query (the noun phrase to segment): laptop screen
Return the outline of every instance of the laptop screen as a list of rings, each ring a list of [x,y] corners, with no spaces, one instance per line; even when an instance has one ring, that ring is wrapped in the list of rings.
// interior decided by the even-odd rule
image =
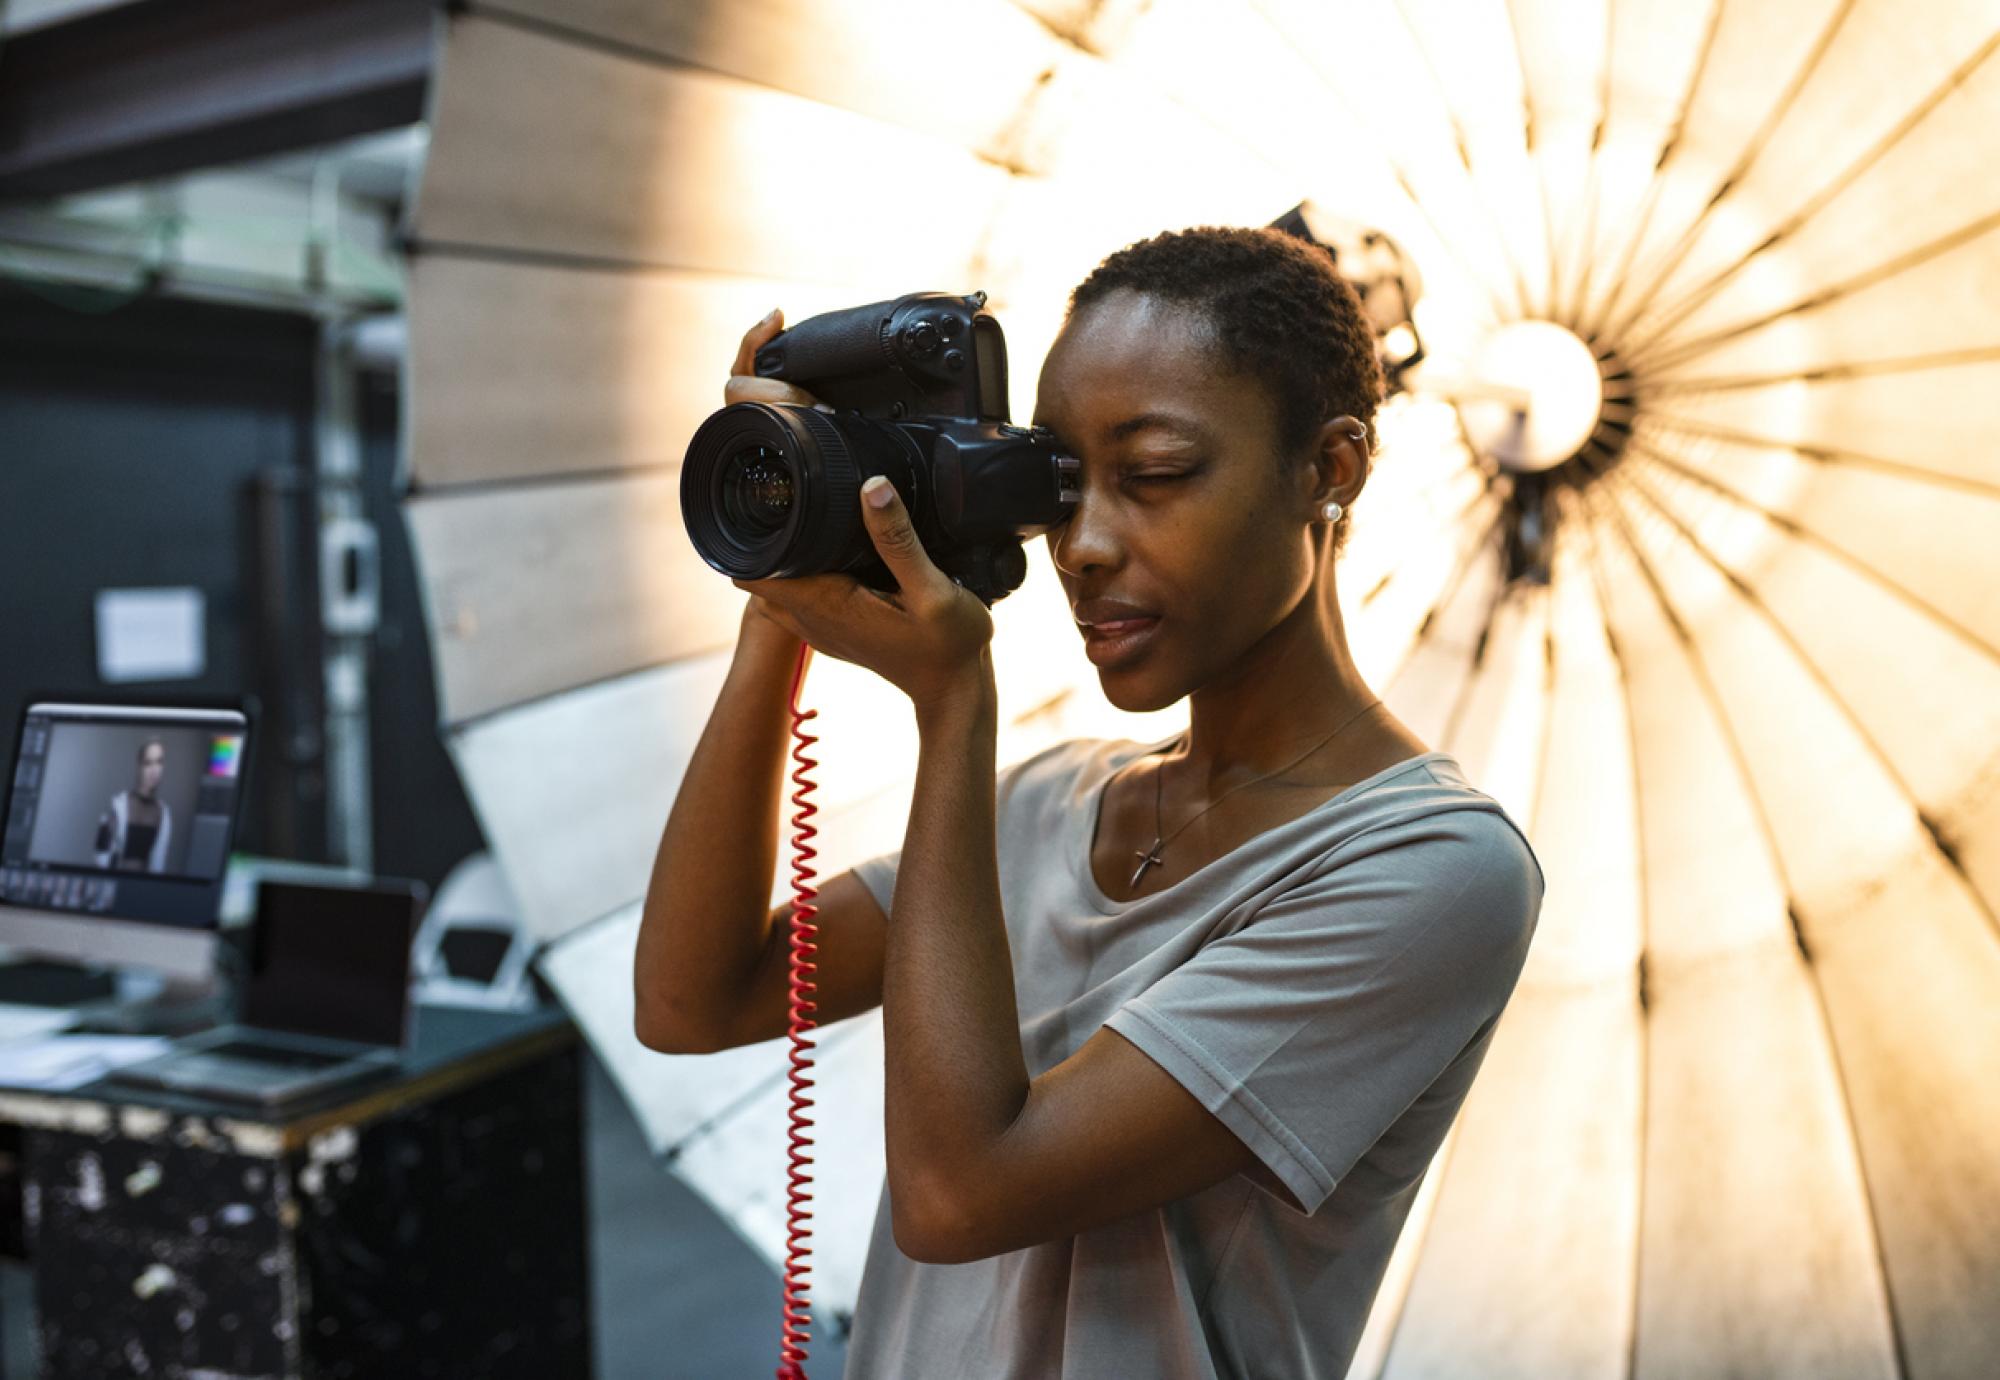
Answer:
[[[266,882],[260,883],[249,975],[243,993],[242,1021],[249,1026],[390,1046],[403,1045],[408,1022],[412,948],[427,893],[419,882],[383,882],[368,887]]]
[[[250,726],[240,711],[43,702],[30,705],[22,718],[0,851],[0,901],[47,910],[145,920],[189,927],[211,927],[216,923],[222,880],[243,803],[242,770]]]

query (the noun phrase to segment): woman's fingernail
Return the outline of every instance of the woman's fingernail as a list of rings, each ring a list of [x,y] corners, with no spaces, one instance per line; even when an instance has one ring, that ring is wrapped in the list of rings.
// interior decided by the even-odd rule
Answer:
[[[776,319],[781,309],[774,306],[762,319],[759,324],[766,324]]]
[[[816,410],[826,413],[832,413],[837,410],[830,405],[821,402],[817,402],[811,405]]]
[[[862,494],[869,505],[879,510],[888,507],[894,497],[894,486],[883,476],[878,475],[870,478],[862,487]]]

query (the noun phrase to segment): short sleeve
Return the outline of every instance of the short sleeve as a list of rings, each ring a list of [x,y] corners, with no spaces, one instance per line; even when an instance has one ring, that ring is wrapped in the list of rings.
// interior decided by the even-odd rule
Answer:
[[[1498,1019],[1521,971],[1540,907],[1543,875],[1531,849],[1509,821],[1491,810],[1463,808],[1384,826],[1343,844],[1313,878],[1270,899],[1235,930],[1206,944],[1190,959],[1113,1012],[1106,1023],[1165,1068],[1252,1149],[1308,1214],[1315,1212],[1364,1153]]]
[[[895,879],[901,853],[899,849],[858,862],[851,869],[872,895],[886,917],[890,913]]]

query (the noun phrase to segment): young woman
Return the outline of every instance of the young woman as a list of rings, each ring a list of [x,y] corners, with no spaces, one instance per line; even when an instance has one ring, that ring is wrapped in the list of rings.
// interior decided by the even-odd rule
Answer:
[[[114,793],[98,822],[95,857],[99,868],[163,873],[172,832],[171,810],[157,795],[165,772],[166,750],[163,741],[149,738],[139,749],[133,789]]]
[[[1543,893],[1540,866],[1513,820],[1389,711],[1356,671],[1336,595],[1335,560],[1367,473],[1380,374],[1359,304],[1322,253],[1277,231],[1205,228],[1155,237],[1111,255],[1079,287],[1040,377],[1036,415],[1082,463],[1081,500],[1045,541],[1109,701],[1134,712],[1190,701],[1191,729],[1157,744],[1072,740],[995,773],[996,713],[988,610],[929,563],[892,488],[864,489],[864,521],[900,592],[881,596],[844,575],[752,582],[736,659],[673,808],[651,882],[637,958],[638,1029],[655,1049],[714,1050],[779,1036],[786,1026],[787,907],[766,914],[788,734],[787,693],[799,643],[876,670],[911,697],[922,743],[904,847],[831,879],[819,897],[818,1020],[884,1008],[887,1170],[848,1351],[853,1378],[1343,1377],[1419,1182],[1469,1087],[1523,963]],[[775,312],[745,336],[728,400],[812,401],[790,385],[749,377],[753,352],[782,325]]]

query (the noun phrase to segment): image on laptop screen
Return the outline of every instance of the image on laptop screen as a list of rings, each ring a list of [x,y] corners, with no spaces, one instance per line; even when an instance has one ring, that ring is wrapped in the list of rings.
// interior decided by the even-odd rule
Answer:
[[[0,900],[22,906],[198,926],[211,924],[242,804],[242,767],[250,727],[240,711],[49,702],[32,704],[22,717],[0,849]]]

